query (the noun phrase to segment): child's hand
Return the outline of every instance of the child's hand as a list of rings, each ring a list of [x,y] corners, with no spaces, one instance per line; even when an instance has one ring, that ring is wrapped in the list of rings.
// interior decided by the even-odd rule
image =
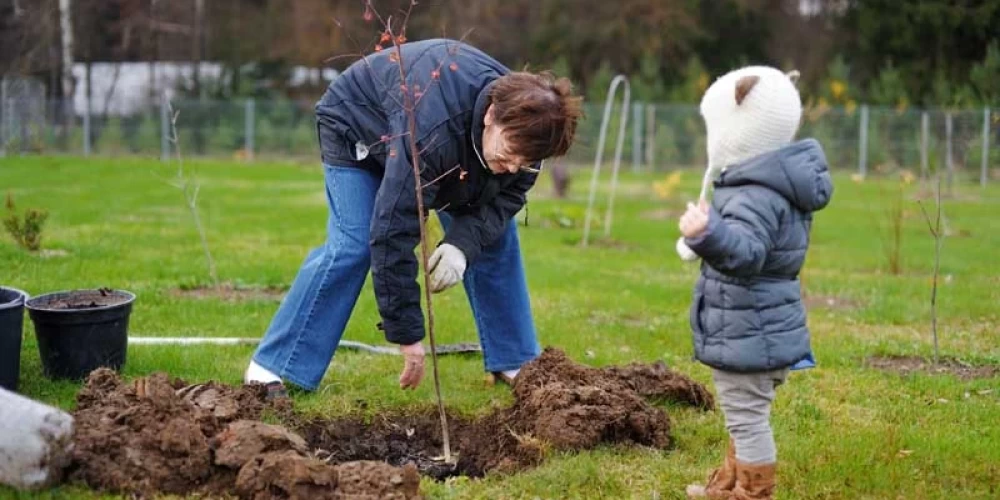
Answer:
[[[687,210],[681,217],[679,221],[679,228],[684,237],[689,238],[695,238],[701,235],[706,229],[708,222],[708,204],[703,198],[697,206],[689,202],[687,206]]]

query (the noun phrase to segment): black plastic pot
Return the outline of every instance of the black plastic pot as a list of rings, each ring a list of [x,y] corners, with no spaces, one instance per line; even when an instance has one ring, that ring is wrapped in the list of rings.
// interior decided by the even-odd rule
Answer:
[[[104,366],[119,371],[126,361],[128,321],[136,295],[126,291],[102,289],[86,289],[45,294],[29,299],[25,305],[34,324],[45,377],[82,380],[94,369]]]
[[[23,325],[23,312],[27,294],[21,290],[5,287],[0,287],[0,387],[12,391],[17,391],[20,366],[20,359]]]

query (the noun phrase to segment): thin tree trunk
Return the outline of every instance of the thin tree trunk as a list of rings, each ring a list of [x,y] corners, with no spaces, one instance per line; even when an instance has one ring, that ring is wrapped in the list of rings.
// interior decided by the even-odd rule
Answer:
[[[201,62],[203,57],[202,50],[202,38],[204,11],[204,0],[195,0],[195,9],[194,32],[192,43],[193,77],[194,93],[200,100],[203,96],[201,82]]]
[[[420,173],[420,153],[417,143],[416,107],[418,100],[414,95],[415,91],[410,87],[399,40],[392,31],[391,19],[386,25],[386,30],[390,34],[398,56],[398,65],[407,122],[408,139],[415,185],[420,237],[420,253],[423,275],[423,287],[427,309],[427,335],[430,345],[435,392],[442,429],[442,438],[443,458],[448,464],[453,462],[450,444],[450,432],[441,392],[434,324],[434,314],[428,264],[429,254],[425,212],[423,200],[423,183]],[[404,34],[409,15],[408,11],[402,25],[402,31]],[[415,3],[411,3],[410,9]]]
[[[160,94],[157,89],[156,65],[159,60],[161,51],[161,36],[159,30],[154,28],[157,18],[157,0],[150,0],[150,27],[148,32],[153,35],[152,48],[149,61],[149,70],[150,74],[149,83],[149,101],[151,106],[155,106],[159,99]]]
[[[942,228],[942,223],[944,219],[942,200],[942,180],[941,171],[936,172],[937,179],[936,192],[936,216],[933,223],[922,202],[920,207],[928,226],[930,232],[935,239],[935,259],[930,302],[932,334],[934,354],[934,363],[937,364],[940,358],[937,322],[937,295],[940,267],[940,259],[942,244],[947,231]]]
[[[937,208],[936,215],[936,223],[933,233],[935,237],[935,261],[932,285],[931,304],[931,310],[932,332],[934,352],[934,361],[936,365],[939,361],[939,349],[936,302],[939,275],[941,250],[944,234],[941,228],[942,214],[942,210],[941,179],[939,173],[936,197]]]
[[[73,78],[72,74],[73,60],[73,42],[72,19],[72,11],[71,0],[59,0],[60,24],[61,37],[62,73],[62,93],[64,98],[71,99],[73,95]]]
[[[59,60],[59,74],[60,102],[56,109],[60,111],[61,131],[61,140],[63,147],[68,147],[69,131],[72,122],[73,106],[73,77],[72,73],[73,61],[72,0],[59,0],[58,4],[59,10],[60,53]]]

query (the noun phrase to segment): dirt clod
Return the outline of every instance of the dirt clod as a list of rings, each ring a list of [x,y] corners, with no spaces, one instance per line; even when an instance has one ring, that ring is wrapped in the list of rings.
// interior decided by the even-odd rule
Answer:
[[[419,475],[415,467],[396,468],[381,462],[351,462],[338,466],[330,465],[318,459],[302,456],[292,451],[285,451],[259,455],[244,465],[238,474],[235,489],[242,498],[258,500],[269,500],[275,498],[287,498],[293,500],[339,500],[344,499],[361,500],[372,499],[403,500],[419,498]]]
[[[307,454],[307,444],[301,437],[280,426],[256,421],[243,421],[232,422],[228,427],[215,438],[215,464],[235,468],[240,468],[257,456],[277,450],[285,451],[289,450],[301,455]]]

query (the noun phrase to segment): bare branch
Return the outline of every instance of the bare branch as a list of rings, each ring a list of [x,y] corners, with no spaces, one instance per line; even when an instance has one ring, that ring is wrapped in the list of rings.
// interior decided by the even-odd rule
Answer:
[[[437,136],[437,131],[435,134],[431,136],[428,140],[424,141],[425,143],[424,147],[418,151],[418,154],[422,155],[426,152],[431,149],[431,147],[435,145],[436,140]]]
[[[932,224],[931,220],[922,201],[918,200],[918,206],[919,206],[927,224],[930,232],[932,236],[937,237],[937,232]]]
[[[346,59],[350,57],[362,58],[366,55],[362,53],[351,53],[349,54],[345,54],[334,56],[324,59],[324,63],[328,63],[337,61],[342,59]]]
[[[443,173],[434,179],[422,185],[422,189],[423,188],[430,186],[434,184],[445,177],[446,177],[457,169],[461,169],[461,165],[458,164],[453,167],[447,171]]]
[[[359,57],[364,63],[372,75],[375,75],[366,54],[361,47],[360,43],[353,37],[349,31],[345,30],[344,33],[348,40],[356,46],[360,52],[349,54],[342,56],[334,56],[327,59],[328,62],[346,57]],[[385,85],[380,79],[372,78],[379,87],[379,90],[387,95],[398,105],[402,108],[402,103],[395,96]],[[365,0],[366,8],[370,10],[379,21],[384,24],[381,16],[371,3],[371,0]],[[337,26],[342,28],[343,24],[335,17],[333,19]],[[366,47],[371,47],[376,44],[370,42]]]

